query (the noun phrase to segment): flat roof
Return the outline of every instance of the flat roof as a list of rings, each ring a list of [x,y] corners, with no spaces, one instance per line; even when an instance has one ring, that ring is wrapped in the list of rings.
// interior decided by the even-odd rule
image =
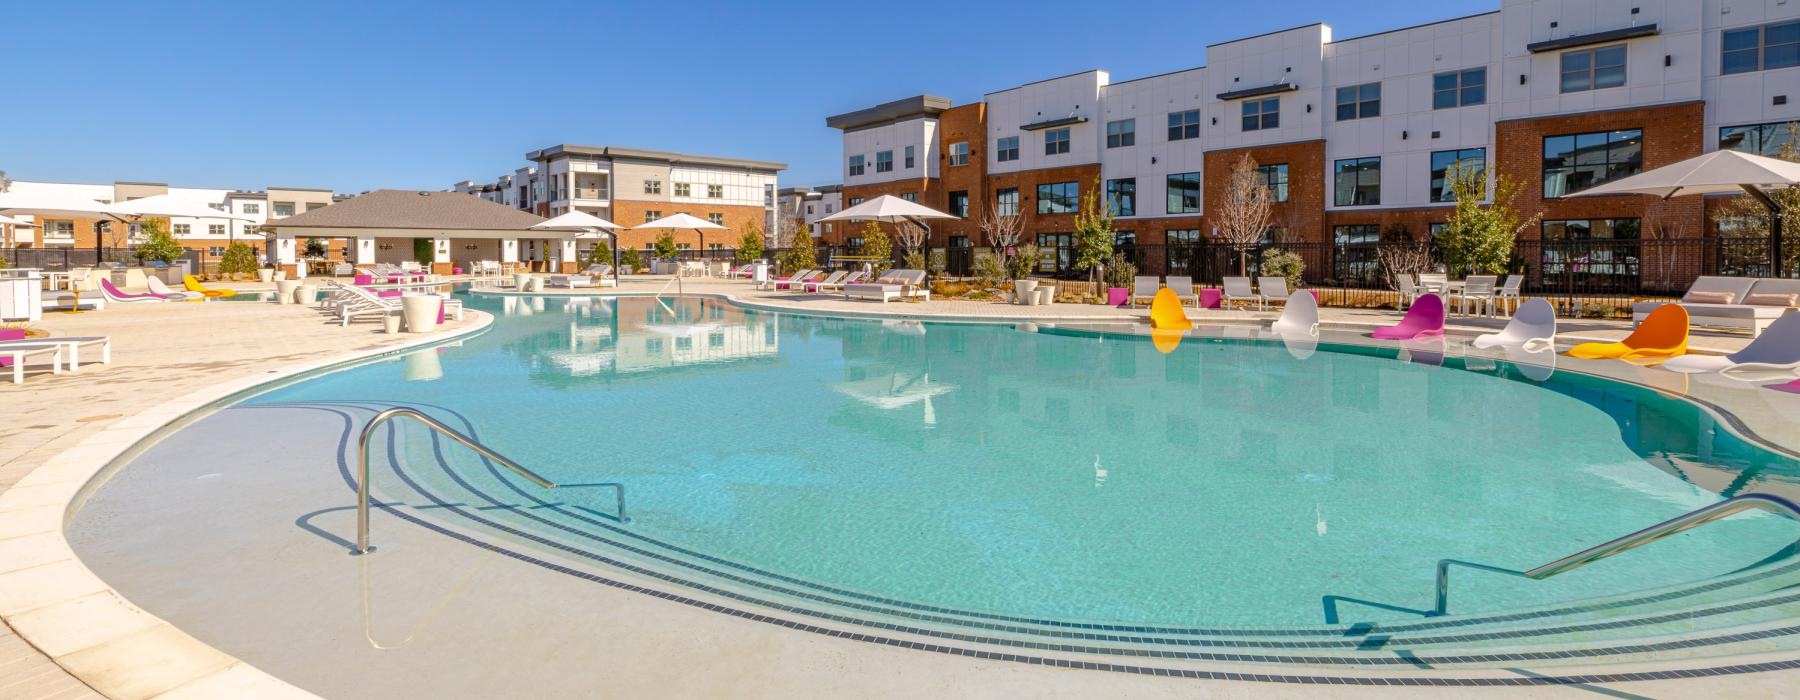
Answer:
[[[524,156],[531,161],[550,160],[560,155],[598,156],[615,159],[648,160],[678,164],[691,164],[774,172],[788,168],[786,163],[701,155],[613,146],[596,146],[572,144],[559,144],[529,152]]]
[[[827,127],[848,131],[852,131],[890,124],[917,118],[933,117],[952,107],[952,100],[944,97],[923,94],[896,100],[859,110],[827,117],[825,123]]]

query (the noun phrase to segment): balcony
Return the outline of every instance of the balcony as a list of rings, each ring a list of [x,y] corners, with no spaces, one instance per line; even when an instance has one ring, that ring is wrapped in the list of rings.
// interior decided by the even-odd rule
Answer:
[[[591,187],[578,187],[574,189],[574,198],[582,200],[608,200],[610,192],[607,188]]]

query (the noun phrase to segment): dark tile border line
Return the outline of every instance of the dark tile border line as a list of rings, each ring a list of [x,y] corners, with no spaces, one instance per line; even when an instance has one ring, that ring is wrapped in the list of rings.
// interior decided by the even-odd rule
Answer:
[[[849,591],[769,572],[708,555],[634,533],[527,494],[504,476],[490,460],[482,460],[495,480],[520,497],[577,521],[710,562],[798,585],[903,608],[961,616],[1062,628],[1088,629],[1115,632],[1211,636],[1336,637],[1363,638],[1380,633],[1439,630],[1452,627],[1507,622],[1621,608],[1684,597],[1760,580],[1800,569],[1800,561],[1741,577],[1717,580],[1694,586],[1685,586],[1655,595],[1598,604],[1470,618],[1357,628],[1353,625],[1317,629],[1297,628],[1291,629],[1173,628],[1131,625],[1112,625],[1026,618],[925,605]],[[686,567],[706,574],[784,594],[837,606],[944,624],[968,626],[1012,633],[1130,643],[1255,648],[1311,647],[1316,648],[1356,648],[1361,641],[1338,641],[1307,643],[1259,642],[1225,643],[1218,640],[1183,640],[1070,633],[988,624],[894,611],[785,589],[641,549],[543,519],[533,514],[517,511],[529,520],[619,549]],[[1617,629],[1640,624],[1656,624],[1679,616],[1664,615],[1639,623],[1618,620],[1603,626],[1572,626],[1527,634],[1499,632],[1428,640],[1403,640],[1412,643],[1516,638],[1601,629]],[[450,470],[440,451],[439,464],[458,485],[496,505],[505,505]],[[470,435],[476,435],[474,424],[456,409],[432,404],[415,404],[447,413],[461,421]],[[1728,613],[1756,606],[1731,607],[1686,613],[1690,616]],[[390,404],[373,401],[332,401],[312,403],[368,404],[385,408]]]

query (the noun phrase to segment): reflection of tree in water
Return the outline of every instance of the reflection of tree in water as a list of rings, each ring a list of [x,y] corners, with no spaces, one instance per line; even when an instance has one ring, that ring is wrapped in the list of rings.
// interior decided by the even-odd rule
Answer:
[[[534,383],[555,387],[601,385],[684,372],[718,371],[721,366],[748,360],[776,358],[778,327],[775,315],[753,313],[713,299],[625,298],[601,301],[598,309],[577,300],[528,315],[510,317],[496,328],[502,336],[498,347],[518,360]]]

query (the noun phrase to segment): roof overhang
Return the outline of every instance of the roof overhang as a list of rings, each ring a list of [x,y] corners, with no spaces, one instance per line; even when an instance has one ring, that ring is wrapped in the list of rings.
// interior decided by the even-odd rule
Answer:
[[[697,155],[675,152],[607,146],[589,146],[573,144],[560,144],[555,146],[528,152],[524,158],[533,161],[548,161],[562,155],[596,157],[659,162],[674,165],[689,165],[721,167],[770,172],[774,173],[787,168],[789,164],[777,162]]]
[[[259,226],[255,229],[279,237],[359,238],[420,238],[475,239],[570,239],[585,235],[583,231],[491,229],[453,229],[331,226],[309,227],[282,226],[277,222]]]
[[[826,126],[848,132],[881,126],[919,118],[934,118],[952,106],[951,99],[930,95],[920,95],[877,105],[873,107],[828,117],[825,121]]]
[[[1217,99],[1225,101],[1289,92],[1298,90],[1298,86],[1290,82],[1282,82],[1269,85],[1224,92],[1216,95]]]
[[[1659,26],[1655,23],[1645,25],[1635,26],[1532,43],[1527,45],[1527,50],[1532,53],[1539,53],[1558,50],[1660,34]]]
[[[1047,129],[1076,124],[1085,123],[1088,121],[1086,117],[1076,116],[1070,116],[1061,118],[1031,123],[1019,126],[1021,130],[1028,131]]]

